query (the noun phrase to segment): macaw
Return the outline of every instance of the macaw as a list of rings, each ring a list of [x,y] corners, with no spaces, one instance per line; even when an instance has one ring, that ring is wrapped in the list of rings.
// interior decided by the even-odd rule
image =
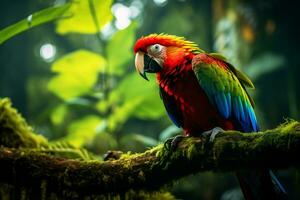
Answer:
[[[222,130],[236,130],[249,133],[259,131],[258,125],[254,110],[254,102],[246,90],[246,88],[254,88],[254,85],[248,77],[228,62],[226,58],[216,53],[206,53],[193,42],[187,40],[183,37],[165,34],[151,34],[137,40],[134,46],[135,60],[136,71],[145,79],[148,80],[146,73],[156,73],[156,77],[163,103],[171,121],[177,126],[182,128],[186,136],[197,136],[210,134],[213,141],[215,135]],[[244,195],[245,199],[282,199],[287,195],[285,190],[272,171],[267,169],[257,171],[237,172],[237,176]]]

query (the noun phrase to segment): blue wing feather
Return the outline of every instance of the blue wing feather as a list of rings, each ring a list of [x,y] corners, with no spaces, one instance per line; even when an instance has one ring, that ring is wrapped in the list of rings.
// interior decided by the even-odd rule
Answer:
[[[227,106],[229,111],[228,114],[228,118],[231,114],[231,108],[232,110],[231,106],[232,108],[231,103],[231,96],[229,92],[227,93],[226,94]]]
[[[173,96],[171,96],[165,92],[161,87],[160,89],[160,95],[163,101],[164,105],[169,117],[174,124],[178,127],[182,127],[183,122],[182,121],[182,115],[180,111],[178,109],[175,100]]]
[[[216,63],[208,64],[200,60],[197,62],[193,62],[193,69],[201,87],[203,88],[209,99],[215,106],[219,112],[221,116],[227,119],[231,118],[238,127],[240,131],[249,132],[257,131],[259,130],[257,122],[253,108],[251,102],[252,101],[244,87],[243,82],[245,82],[245,78],[241,81],[231,69],[218,66]]]
[[[205,62],[210,59],[203,53],[202,55],[198,55],[193,60],[193,68],[200,85],[204,90],[212,104],[214,104],[222,117],[233,121],[237,130],[250,133],[259,131],[259,129],[253,106],[253,101],[245,89],[244,85],[254,87],[251,81],[244,75],[229,64],[227,62],[229,69],[223,66],[218,65],[217,62]],[[264,197],[274,196],[274,191],[279,199],[286,199],[286,192],[284,188],[272,171],[264,171],[260,172],[254,171],[252,172],[238,172],[238,176],[244,195],[250,199],[268,199]]]
[[[228,118],[229,116],[229,109],[228,105],[227,100],[224,93],[220,93],[215,95],[215,101],[219,111],[220,111],[221,114],[224,118]]]
[[[255,132],[259,131],[259,129],[257,121],[253,108],[251,106],[249,113],[249,115],[252,127],[253,127],[253,131],[257,131]]]

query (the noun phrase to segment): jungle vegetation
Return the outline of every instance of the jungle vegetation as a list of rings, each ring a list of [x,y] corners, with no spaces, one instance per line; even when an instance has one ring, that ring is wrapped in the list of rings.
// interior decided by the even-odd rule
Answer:
[[[264,130],[273,128],[291,118],[297,120],[300,116],[299,93],[299,61],[297,50],[299,42],[297,23],[297,5],[288,4],[282,0],[253,1],[247,0],[149,0],[145,1],[135,0],[29,0],[25,1],[9,0],[2,2],[0,17],[0,94],[2,107],[13,113],[14,119],[19,119],[5,97],[9,97],[14,106],[23,116],[27,122],[26,126],[16,130],[34,135],[30,142],[20,143],[13,137],[9,141],[1,140],[0,146],[35,148],[59,156],[85,161],[95,160],[101,162],[108,150],[116,150],[131,154],[144,152],[150,148],[161,145],[167,138],[181,133],[180,129],[173,125],[166,115],[163,105],[160,99],[154,76],[147,82],[137,75],[134,68],[133,44],[139,37],[152,33],[167,33],[183,36],[197,43],[203,49],[209,52],[219,52],[226,56],[228,60],[251,77],[257,89],[250,92],[256,102],[255,108],[261,128]],[[186,177],[164,188],[160,193],[150,195],[162,195],[166,199],[243,199],[238,184],[231,172],[225,170],[220,173],[206,172]],[[291,199],[300,199],[298,167],[277,171],[279,177],[287,187]],[[11,191],[10,186],[0,183],[0,196],[11,198],[5,191]],[[128,198],[137,195],[132,192],[123,195]],[[138,194],[146,198],[147,194]],[[2,117],[7,115],[0,114],[0,122]]]

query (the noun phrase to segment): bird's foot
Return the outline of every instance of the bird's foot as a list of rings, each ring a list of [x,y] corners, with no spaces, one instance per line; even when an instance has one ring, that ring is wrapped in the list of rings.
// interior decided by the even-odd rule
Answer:
[[[164,142],[164,148],[166,148],[168,150],[175,150],[177,147],[180,141],[182,141],[183,137],[184,138],[188,136],[178,135],[177,136],[169,138]]]
[[[207,137],[205,136],[210,136],[210,137],[209,141],[212,142],[213,142],[217,134],[221,133],[219,132],[224,132],[224,131],[223,129],[219,127],[216,127],[212,129],[204,132],[200,135]]]

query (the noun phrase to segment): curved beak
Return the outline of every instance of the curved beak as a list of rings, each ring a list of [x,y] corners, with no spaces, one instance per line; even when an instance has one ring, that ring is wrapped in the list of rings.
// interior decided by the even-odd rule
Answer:
[[[154,73],[159,72],[162,68],[155,60],[151,58],[146,54],[140,51],[139,50],[136,54],[135,61],[135,66],[137,71],[144,79],[149,81],[149,80],[146,75],[146,72],[150,73]]]
[[[145,79],[149,81],[149,80],[146,75],[144,68],[144,56],[145,54],[143,52],[139,51],[136,53],[135,60],[135,66],[138,73]]]

